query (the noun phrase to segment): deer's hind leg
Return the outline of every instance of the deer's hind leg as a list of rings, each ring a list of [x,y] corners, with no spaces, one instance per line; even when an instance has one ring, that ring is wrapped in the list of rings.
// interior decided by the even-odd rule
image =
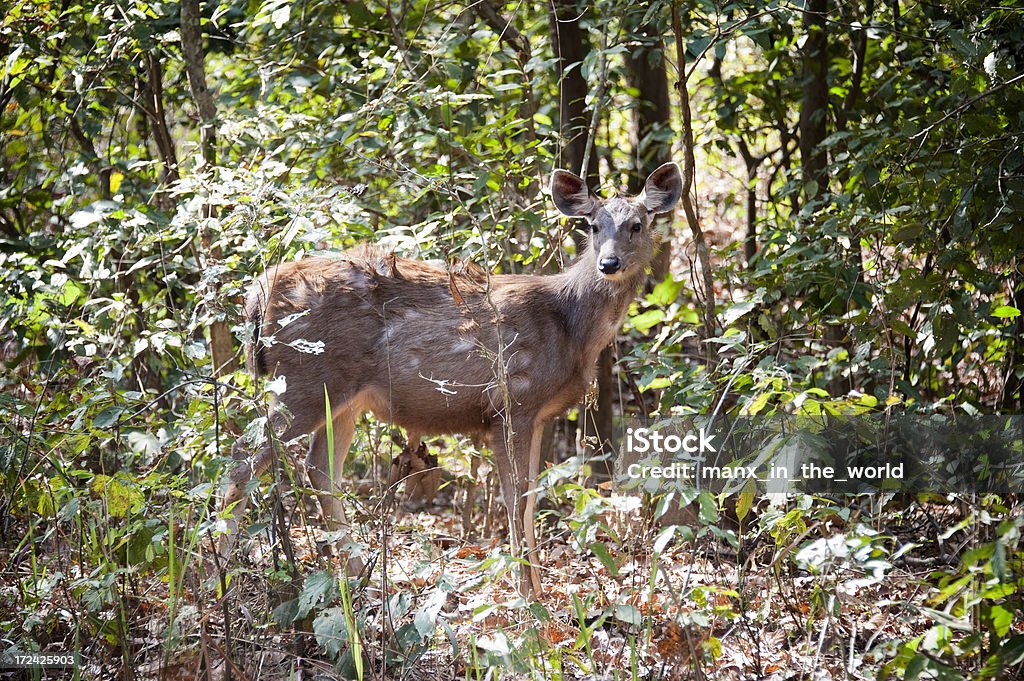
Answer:
[[[327,528],[331,530],[344,530],[347,526],[343,501],[339,496],[343,489],[343,473],[344,463],[353,439],[357,420],[361,412],[358,406],[351,403],[333,411],[330,424],[331,438],[328,438],[327,422],[312,433],[306,464],[307,473],[312,487],[318,491],[317,495]],[[365,567],[357,549],[352,554],[342,547],[354,544],[346,531],[340,538],[338,545],[342,548],[348,574],[353,576],[361,574]]]
[[[349,403],[333,411],[331,422],[332,440],[328,439],[326,422],[312,433],[306,464],[307,472],[312,486],[317,492],[326,525],[331,529],[337,529],[345,525],[344,509],[338,494],[344,489],[343,467],[354,436],[356,422],[361,412],[356,405]]]

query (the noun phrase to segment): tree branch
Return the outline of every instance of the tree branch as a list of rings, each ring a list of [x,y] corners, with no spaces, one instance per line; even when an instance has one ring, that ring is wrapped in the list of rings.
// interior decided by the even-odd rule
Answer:
[[[686,83],[686,50],[684,46],[678,2],[673,2],[671,10],[672,28],[675,39],[679,76],[676,86],[680,99],[682,113],[684,154],[682,202],[687,221],[693,234],[697,255],[702,269],[704,308],[703,312],[704,334],[705,339],[713,337],[717,327],[714,289],[709,250],[699,220],[699,216],[695,198],[692,193],[695,171],[694,144],[690,103]],[[713,365],[715,353],[710,344],[706,344],[707,359],[709,367]]]
[[[867,0],[864,18],[861,29],[857,30],[854,38],[853,67],[850,86],[841,108],[837,113],[837,127],[840,131],[846,129],[847,120],[861,93],[867,43],[868,41],[867,26],[871,21],[874,12],[875,0]]]
[[[947,113],[934,123],[910,137],[910,139],[916,139],[920,137],[926,137],[934,129],[949,119],[962,113],[978,102],[1012,85],[1024,80],[1024,72],[1006,81],[992,87],[985,91],[973,96]]]
[[[140,107],[153,123],[153,136],[164,168],[164,179],[168,184],[176,182],[180,179],[174,141],[171,135],[167,124],[163,100],[162,67],[154,52],[146,52],[146,62],[150,107]]]
[[[503,17],[492,4],[489,0],[482,0],[475,4],[474,8],[479,17],[484,20],[493,31],[498,35],[499,39],[507,43],[515,50],[523,66],[530,60],[532,52],[528,39],[517,30],[510,19]]]

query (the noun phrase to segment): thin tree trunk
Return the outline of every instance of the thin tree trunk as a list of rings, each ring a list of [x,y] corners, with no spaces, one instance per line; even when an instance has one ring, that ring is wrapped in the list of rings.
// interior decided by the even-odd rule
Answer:
[[[216,163],[216,107],[211,93],[207,85],[200,22],[199,0],[183,0],[181,4],[181,45],[192,96],[200,115],[201,150],[205,166],[211,169]],[[229,325],[226,321],[215,321],[210,324],[210,346],[215,376],[220,376],[233,371],[238,367]],[[207,237],[202,235],[203,250],[208,250],[214,259],[220,259],[222,255],[218,247],[210,248]],[[208,206],[205,211],[205,217],[213,217],[213,208]]]
[[[860,19],[861,27],[853,34],[853,52],[851,58],[853,66],[848,91],[842,105],[836,113],[836,128],[841,131],[846,130],[849,121],[858,117],[855,109],[862,90],[863,79],[868,41],[868,32],[866,27],[872,22],[875,6],[875,0],[867,0],[863,15]],[[860,245],[862,229],[858,226],[852,226],[851,246],[857,272],[858,284],[864,284],[864,260]],[[845,185],[849,176],[849,171],[845,169],[840,178],[841,184]]]
[[[749,269],[757,252],[757,209],[756,190],[758,171],[764,160],[771,155],[767,152],[759,156],[754,156],[741,131],[736,136],[736,148],[744,163],[746,171],[746,232],[744,242],[744,256],[746,265]],[[722,59],[716,56],[710,69],[709,74],[721,92],[726,92],[725,83],[722,74]]]
[[[589,3],[580,3],[575,0],[552,0],[549,12],[551,38],[556,58],[556,73],[559,85],[559,124],[563,145],[560,165],[582,176],[593,190],[599,185],[598,156],[595,152],[588,154],[593,114],[585,104],[589,85],[582,72],[581,64],[591,50],[589,38],[578,21],[589,7]],[[604,348],[598,359],[597,379],[599,395],[597,411],[583,409],[580,426],[587,434],[589,424],[593,422],[596,436],[603,445],[611,440],[613,427],[613,402],[614,388],[611,371],[613,360],[613,348]],[[610,464],[594,468],[598,477],[606,477],[610,470]],[[578,246],[582,244],[582,238],[573,234]]]
[[[748,268],[752,267],[752,262],[757,252],[757,187],[758,171],[766,156],[753,156],[745,140],[741,136],[737,141],[737,147],[743,160],[747,175],[746,218],[746,233],[744,243],[744,252],[745,262]]]
[[[153,136],[163,168],[163,178],[165,183],[170,184],[178,181],[179,177],[178,164],[174,141],[169,131],[163,101],[163,80],[162,67],[159,60],[155,54],[149,51],[146,55],[146,69],[147,73],[146,94],[149,101],[149,107],[145,111],[152,121],[152,128]]]
[[[182,0],[180,13],[181,25],[180,29],[182,49],[192,96],[200,115],[202,155],[205,163],[211,166],[216,163],[216,141],[215,132],[216,106],[206,81],[205,63],[200,22],[199,0]]]
[[[1006,378],[1002,387],[1002,407],[1007,414],[1020,413],[1024,405],[1024,380],[1019,373],[1024,363],[1024,316],[1018,316],[1014,323],[1015,331],[1009,343],[1010,350],[1007,354],[1006,369]],[[1024,304],[1024,279],[1019,275],[1011,277],[1008,283],[1010,291],[1011,304],[1019,310]]]
[[[584,178],[592,188],[598,185],[598,165],[596,155],[590,155],[586,169],[581,168],[585,156],[591,115],[586,105],[588,84],[582,73],[580,66],[591,49],[589,38],[578,22],[586,8],[573,0],[552,0],[549,16],[559,90],[560,131],[564,146],[562,152],[562,165]]]
[[[828,179],[826,169],[828,161],[827,150],[821,145],[828,133],[828,37],[826,19],[828,8],[828,0],[805,0],[803,15],[805,37],[802,59],[803,86],[799,126],[799,143],[805,204],[814,201],[826,195]],[[836,324],[827,324],[822,335],[829,346],[838,347],[846,337],[845,328]],[[834,296],[824,313],[832,319],[842,317],[846,310],[846,300],[840,297],[843,292],[834,292]],[[829,382],[827,389],[830,394],[836,395],[844,392],[843,382],[837,378]]]
[[[671,110],[663,44],[656,27],[651,24],[640,25],[637,13],[626,16],[629,34],[640,36],[642,44],[624,55],[627,76],[631,86],[639,91],[640,95],[633,110],[635,134],[633,142],[633,157],[636,164],[634,172],[630,174],[629,189],[632,194],[639,193],[647,176],[660,165],[671,158],[671,144],[669,135],[659,139],[658,132],[671,127]],[[614,347],[608,347],[600,354],[597,366],[598,395],[596,408],[591,417],[601,449],[608,455],[616,450],[614,428],[614,408],[619,387],[613,376]],[[669,273],[672,254],[670,239],[665,239],[651,266],[652,270],[650,281],[659,282]],[[608,477],[612,472],[613,465],[610,460],[603,465],[594,465],[595,473],[600,477]],[[671,218],[661,217],[658,222],[670,224]]]
[[[636,162],[636,172],[630,175],[630,192],[636,194],[641,190],[646,177],[661,164],[669,160],[671,155],[671,135],[658,136],[661,131],[670,129],[671,121],[670,99],[663,44],[657,26],[648,24],[630,26],[629,32],[640,37],[641,45],[624,55],[627,76],[631,86],[641,93],[633,111],[636,134],[633,156]],[[657,282],[662,281],[669,272],[672,254],[670,240],[665,240],[652,264],[651,280]],[[664,218],[663,222],[670,222],[672,218]]]
[[[803,50],[803,91],[799,125],[801,161],[805,191],[807,201],[813,200],[823,191],[826,177],[824,173],[827,163],[827,152],[821,145],[827,134],[828,92],[827,72],[828,68],[828,41],[826,25],[827,0],[806,0],[803,13],[806,37]]]

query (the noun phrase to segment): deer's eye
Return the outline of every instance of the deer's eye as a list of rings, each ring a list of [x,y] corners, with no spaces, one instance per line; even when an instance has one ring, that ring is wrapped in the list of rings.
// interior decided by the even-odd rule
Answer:
[[[591,223],[590,228],[591,226],[592,233],[597,234],[600,230],[600,226],[596,223]]]
[[[640,222],[636,222],[631,225],[631,230],[633,233],[637,233],[641,231],[642,227],[642,225]]]

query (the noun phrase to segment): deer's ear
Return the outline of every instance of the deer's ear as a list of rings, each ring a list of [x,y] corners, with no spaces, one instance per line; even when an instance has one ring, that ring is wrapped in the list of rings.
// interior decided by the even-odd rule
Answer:
[[[682,193],[682,180],[680,168],[675,162],[669,162],[661,166],[651,173],[645,183],[641,198],[648,211],[654,213],[662,213],[670,211],[678,201]]]
[[[559,211],[564,215],[571,217],[583,217],[591,215],[596,207],[597,201],[586,185],[585,181],[574,174],[563,170],[555,170],[552,175],[550,186],[552,198]]]

